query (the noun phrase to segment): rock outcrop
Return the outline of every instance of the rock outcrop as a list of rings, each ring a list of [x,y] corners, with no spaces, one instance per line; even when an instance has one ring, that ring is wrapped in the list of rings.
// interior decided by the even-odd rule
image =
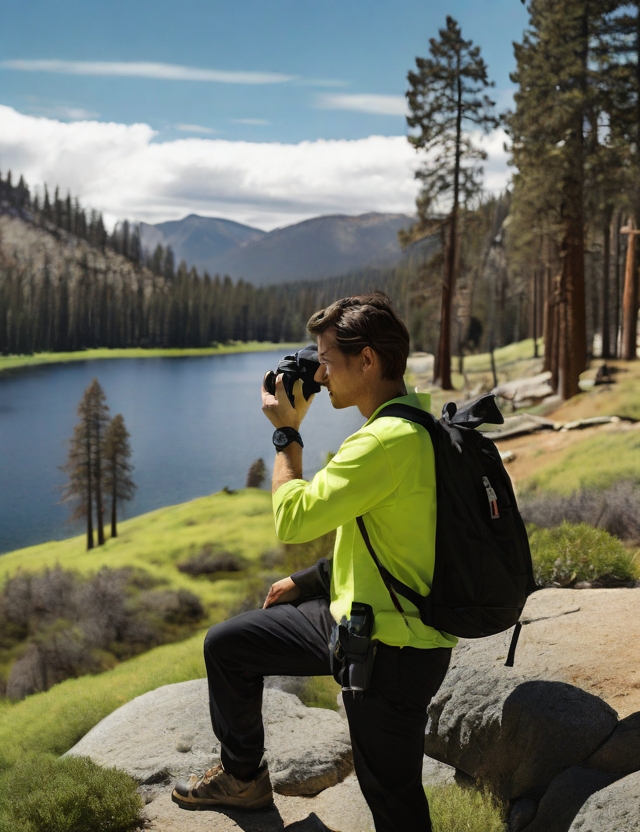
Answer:
[[[640,772],[636,772],[593,794],[584,804],[575,817],[568,832],[640,832]]]
[[[477,665],[459,665],[450,670],[444,684],[430,706],[430,718],[425,743],[425,751],[428,755],[457,768],[490,787],[493,792],[506,799],[512,799],[531,793],[542,793],[557,774],[589,757],[613,732],[617,723],[617,714],[600,699],[576,687],[559,682],[527,681],[510,674],[489,673]]]
[[[452,664],[444,683],[431,704],[425,744],[425,753],[456,768],[471,780],[487,786],[510,803],[509,832],[569,832],[586,806],[593,815],[600,796],[640,770],[640,711],[619,721],[616,711],[595,693],[604,691],[627,706],[637,700],[639,666],[634,651],[629,653],[640,610],[639,590],[553,590],[536,592],[530,599],[522,617],[526,624],[513,668],[504,667],[509,635],[462,643],[454,653]],[[635,781],[631,780],[617,798],[622,806]],[[590,691],[569,683],[583,679]],[[593,826],[603,832],[610,826]]]
[[[141,784],[164,783],[193,772],[202,772],[219,762],[220,747],[211,730],[206,679],[201,679],[162,687],[134,699],[104,719],[67,753],[91,757],[96,763],[125,770]],[[352,754],[346,723],[337,713],[328,710],[306,708],[295,695],[275,689],[267,689],[264,698],[265,744],[274,790],[287,795],[310,795],[341,782],[352,769]]]

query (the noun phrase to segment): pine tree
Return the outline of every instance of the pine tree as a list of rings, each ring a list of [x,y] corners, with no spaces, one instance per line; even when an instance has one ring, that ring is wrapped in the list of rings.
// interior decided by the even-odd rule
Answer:
[[[68,475],[69,481],[63,488],[63,501],[68,501],[74,504],[72,519],[87,518],[87,550],[94,548],[93,523],[94,505],[96,514],[98,538],[98,546],[105,543],[103,489],[104,461],[103,456],[106,426],[108,422],[106,397],[98,381],[95,377],[86,390],[78,407],[79,422],[75,427],[66,464],[62,468]]]
[[[564,399],[579,393],[579,378],[587,363],[587,336],[585,270],[585,230],[588,218],[600,216],[600,237],[608,235],[615,198],[614,171],[618,160],[617,149],[613,148],[606,71],[610,53],[604,37],[607,17],[616,5],[615,0],[567,0],[562,5],[552,0],[529,0],[530,25],[521,44],[515,44],[517,68],[511,79],[520,86],[515,94],[516,108],[507,121],[512,141],[513,161],[519,172],[515,178],[514,209],[526,218],[524,222],[542,229],[547,266],[556,270],[550,277],[545,320],[545,361],[552,374],[552,384]],[[602,318],[608,327],[608,306],[602,308]],[[605,246],[603,262],[608,260],[608,250]]]
[[[493,85],[488,79],[487,68],[478,47],[463,39],[459,25],[452,17],[447,16],[446,27],[439,32],[440,38],[430,40],[430,58],[416,58],[417,72],[409,72],[408,79],[410,86],[407,97],[411,113],[407,118],[408,127],[415,132],[409,134],[409,142],[418,150],[424,150],[429,157],[415,175],[423,183],[417,205],[419,220],[409,235],[413,240],[434,232],[434,212],[444,204],[449,206],[445,221],[439,223],[446,233],[439,343],[435,363],[435,379],[445,389],[451,389],[451,319],[457,272],[460,212],[481,189],[480,178],[482,170],[478,163],[487,155],[470,137],[469,130],[486,132],[498,126],[498,120],[493,114],[494,102],[482,91]]]
[[[117,537],[117,506],[124,501],[131,500],[136,487],[130,475],[133,467],[129,461],[131,456],[130,437],[121,414],[116,414],[110,422],[106,433],[104,451],[104,459],[105,467],[104,478],[105,490],[109,496],[111,512],[111,537]]]

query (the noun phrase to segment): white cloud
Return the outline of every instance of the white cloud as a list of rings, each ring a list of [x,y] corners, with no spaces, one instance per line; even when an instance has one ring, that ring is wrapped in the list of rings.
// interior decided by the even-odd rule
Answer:
[[[217,130],[204,126],[193,124],[188,124],[180,123],[175,125],[175,129],[182,132],[205,134],[214,134],[218,132]]]
[[[408,115],[408,110],[406,98],[400,95],[356,94],[322,94],[317,97],[316,106],[322,109],[344,110],[384,115],[403,116]]]
[[[222,217],[269,229],[323,214],[336,213],[356,214],[372,211],[413,213],[418,184],[412,175],[420,160],[403,136],[373,136],[357,140],[320,140],[289,144],[270,142],[244,142],[195,137],[159,142],[155,131],[148,124],[124,124],[89,121],[64,122],[22,114],[11,108],[0,105],[0,170],[11,169],[16,177],[22,173],[30,185],[57,185],[79,197],[85,205],[102,211],[109,222],[126,217],[153,223],[182,217],[190,213]],[[505,180],[501,158],[487,165],[491,187]],[[502,137],[489,143],[491,149],[501,147]]]
[[[229,120],[233,123],[249,125],[262,126],[270,124],[268,120],[257,118],[233,118]]]
[[[488,159],[483,163],[484,173],[484,189],[496,196],[505,190],[511,179],[514,170],[507,165],[508,154],[504,147],[505,142],[508,142],[508,136],[502,129],[498,129],[487,135],[476,134],[475,138],[488,154]]]
[[[278,73],[231,71],[201,69],[171,64],[144,62],[113,62],[50,60],[5,60],[0,63],[0,67],[10,70],[91,76],[109,76],[146,78],[162,80],[195,81],[234,84],[268,84],[281,83],[295,80],[296,76],[286,75]]]

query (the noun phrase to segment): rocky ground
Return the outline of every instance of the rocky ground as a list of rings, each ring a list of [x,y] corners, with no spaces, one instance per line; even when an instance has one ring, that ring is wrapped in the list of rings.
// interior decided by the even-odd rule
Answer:
[[[523,614],[524,625],[513,668],[504,667],[510,633],[476,641],[463,641],[456,650],[449,673],[431,707],[425,747],[424,780],[431,784],[451,782],[457,768],[459,782],[466,775],[489,785],[510,803],[510,832],[629,832],[640,828],[640,672],[636,657],[640,634],[640,589],[546,589],[532,595]],[[88,733],[69,753],[88,755],[100,764],[119,766],[137,779],[147,803],[144,812],[146,828],[155,832],[194,832],[198,830],[272,832],[277,830],[367,832],[373,824],[354,775],[346,721],[340,713],[305,707],[295,695],[275,688],[266,689],[264,710],[267,754],[276,795],[274,808],[256,813],[183,811],[170,801],[171,783],[177,777],[204,770],[219,761],[219,747],[210,730],[205,679],[157,689],[123,706]]]

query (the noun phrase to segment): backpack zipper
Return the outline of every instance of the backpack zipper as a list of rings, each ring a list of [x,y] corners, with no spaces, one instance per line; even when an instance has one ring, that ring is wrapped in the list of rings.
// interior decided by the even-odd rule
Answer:
[[[487,496],[489,503],[491,520],[500,518],[500,516],[496,494],[490,483],[489,479],[483,475],[482,480]]]

